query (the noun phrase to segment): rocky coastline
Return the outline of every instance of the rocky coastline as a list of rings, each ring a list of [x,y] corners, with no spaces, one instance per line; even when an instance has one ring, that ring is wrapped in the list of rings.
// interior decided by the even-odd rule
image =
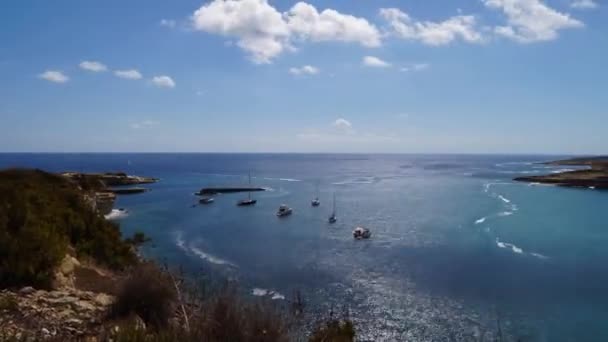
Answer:
[[[516,181],[532,183],[549,184],[567,187],[587,188],[596,189],[608,189],[608,157],[590,157],[586,158],[578,158],[553,161],[542,163],[548,165],[573,166],[586,166],[586,169],[567,171],[545,175],[533,176],[528,176],[513,178]]]

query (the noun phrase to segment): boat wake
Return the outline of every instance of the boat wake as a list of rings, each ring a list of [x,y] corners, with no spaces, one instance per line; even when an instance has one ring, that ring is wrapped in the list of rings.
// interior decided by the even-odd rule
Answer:
[[[331,183],[334,185],[342,185],[361,184],[371,184],[375,183],[378,179],[379,178],[375,177],[369,176],[371,177],[361,177],[342,181]]]
[[[526,252],[521,248],[511,243],[503,242],[498,239],[500,238],[496,238],[496,245],[500,248],[505,249],[509,249],[514,253],[524,255],[528,255],[544,260],[548,259],[550,258],[542,254],[534,252]]]
[[[302,180],[291,178],[275,178],[265,177],[264,180],[275,181],[295,182],[301,182]]]
[[[228,261],[215,256],[204,251],[197,246],[192,243],[187,245],[183,238],[182,232],[177,232],[175,240],[176,246],[185,252],[189,254],[193,254],[203,260],[209,263],[217,265],[223,265],[238,268],[237,265]]]
[[[117,220],[122,219],[128,216],[128,211],[124,210],[114,209],[112,209],[111,212],[103,216],[107,220]]]
[[[475,224],[481,224],[485,222],[487,218],[488,217],[483,217],[475,221]]]
[[[272,300],[284,300],[285,296],[276,291],[272,290],[269,290],[261,288],[255,288],[251,291],[253,295],[259,297],[268,297]]]

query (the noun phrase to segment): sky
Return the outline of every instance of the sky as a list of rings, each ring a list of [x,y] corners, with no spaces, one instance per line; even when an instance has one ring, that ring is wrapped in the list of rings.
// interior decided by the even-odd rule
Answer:
[[[364,0],[341,1],[311,0],[304,2],[281,0],[86,0],[2,0],[0,14],[0,152],[288,152],[608,154],[606,135],[608,124],[608,3],[603,0]]]

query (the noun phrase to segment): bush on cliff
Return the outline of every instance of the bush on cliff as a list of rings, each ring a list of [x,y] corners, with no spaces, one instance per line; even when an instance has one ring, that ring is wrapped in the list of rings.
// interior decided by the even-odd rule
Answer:
[[[84,199],[84,193],[72,182],[63,177],[38,170],[11,169],[0,172],[0,287],[30,285],[42,287],[50,286],[55,268],[68,251],[68,246],[73,246],[78,256],[90,257],[99,263],[114,268],[121,268],[134,262],[136,258],[130,245],[122,240],[120,232],[117,226],[107,221],[92,209]]]

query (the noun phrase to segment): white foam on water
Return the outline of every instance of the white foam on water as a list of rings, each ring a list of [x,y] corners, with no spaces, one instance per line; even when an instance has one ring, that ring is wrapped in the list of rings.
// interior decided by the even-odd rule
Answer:
[[[557,169],[559,170],[554,170],[550,172],[553,173],[555,173],[553,174],[560,173],[574,171],[576,170],[573,169]]]
[[[128,216],[128,211],[124,210],[112,209],[111,212],[103,216],[107,220],[117,220],[122,219]]]
[[[539,253],[530,253],[530,255],[531,255],[540,259],[541,259],[545,260],[549,258],[549,257],[546,256]]]
[[[511,203],[511,201],[503,196],[502,195],[498,195],[498,198],[504,202],[507,203]]]
[[[509,216],[514,214],[514,212],[512,211],[505,211],[498,214],[499,217],[504,217]]]
[[[200,248],[196,247],[190,246],[189,250],[203,260],[213,264],[220,265],[225,265],[233,267],[237,267],[236,265],[230,262],[217,257],[203,251]]]
[[[254,288],[252,291],[252,295],[260,297],[268,297],[272,300],[284,300],[285,296],[276,291],[272,290],[269,290],[261,288]]]
[[[588,188],[592,190],[596,189],[596,187],[594,186],[589,186]]]
[[[496,239],[496,243],[499,248],[507,249],[511,249],[514,253],[519,254],[524,254],[523,249],[520,248],[515,245],[510,243],[502,242],[497,238]]]
[[[260,288],[255,288],[252,290],[252,294],[255,296],[264,296],[268,295],[268,290]]]
[[[480,224],[485,222],[487,218],[488,217],[483,217],[481,218],[476,220],[475,223],[476,224]]]
[[[277,178],[265,177],[264,180],[274,181],[278,181],[295,182],[301,182],[302,180],[290,178]]]

